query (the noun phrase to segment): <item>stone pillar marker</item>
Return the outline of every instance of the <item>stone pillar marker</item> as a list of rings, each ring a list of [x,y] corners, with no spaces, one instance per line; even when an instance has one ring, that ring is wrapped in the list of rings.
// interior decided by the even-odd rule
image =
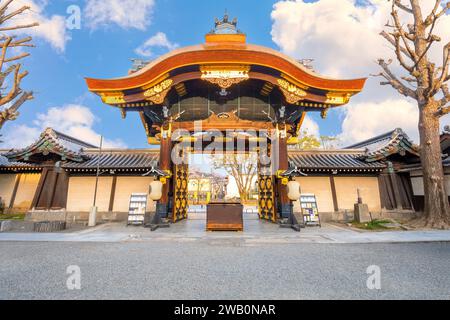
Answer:
[[[359,223],[364,223],[371,222],[372,220],[368,207],[368,205],[363,203],[363,198],[362,200],[360,189],[357,189],[357,198],[358,198],[357,202],[354,206],[354,219]]]

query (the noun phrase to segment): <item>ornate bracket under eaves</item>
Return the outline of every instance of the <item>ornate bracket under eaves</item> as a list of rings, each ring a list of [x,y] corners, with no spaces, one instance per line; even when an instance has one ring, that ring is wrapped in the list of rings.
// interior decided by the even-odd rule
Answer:
[[[144,93],[144,97],[149,101],[153,102],[155,104],[162,104],[167,95],[171,88],[173,83],[173,79],[167,79],[160,82],[155,85],[145,88],[146,90]]]
[[[326,99],[325,103],[335,105],[342,105],[346,104],[350,101],[351,95],[350,93],[346,92],[329,92],[326,97],[327,97],[327,101]]]
[[[103,103],[107,104],[112,105],[122,104],[125,103],[124,97],[124,93],[120,91],[112,91],[110,92],[103,92],[99,93],[100,96],[103,102]]]
[[[307,92],[302,89],[294,84],[284,79],[278,79],[277,81],[280,88],[285,97],[287,102],[290,104],[295,104],[302,100],[307,96]]]
[[[250,66],[246,65],[204,65],[200,67],[201,74],[201,79],[217,85],[222,89],[228,89],[233,85],[249,79]]]

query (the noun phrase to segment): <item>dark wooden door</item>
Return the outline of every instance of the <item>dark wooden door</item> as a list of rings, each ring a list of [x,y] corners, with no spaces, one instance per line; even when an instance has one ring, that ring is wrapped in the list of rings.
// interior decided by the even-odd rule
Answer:
[[[258,174],[258,192],[259,210],[258,210],[260,218],[274,222],[276,222],[275,194],[275,186],[274,177],[271,175],[266,175]]]
[[[173,187],[173,208],[172,221],[176,222],[180,220],[188,218],[188,165],[186,164],[183,164],[174,166]]]

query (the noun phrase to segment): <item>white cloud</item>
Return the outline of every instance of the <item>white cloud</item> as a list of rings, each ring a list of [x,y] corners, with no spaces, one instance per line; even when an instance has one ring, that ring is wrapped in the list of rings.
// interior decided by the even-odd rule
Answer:
[[[12,126],[2,130],[2,134],[0,138],[0,148],[5,149],[12,149],[24,147],[33,143],[39,136],[42,131],[35,127],[30,127],[26,125],[12,125]]]
[[[403,129],[413,140],[418,141],[418,133],[417,129],[418,123],[418,108],[414,103],[403,99],[389,99],[381,103],[367,102],[359,103],[349,106],[344,110],[345,114],[345,118],[342,124],[342,133],[338,136],[340,141],[344,146],[350,144],[368,139],[377,135],[382,134],[399,127]]]
[[[155,55],[153,51],[154,48],[159,48],[166,49],[169,51],[176,49],[179,45],[175,43],[173,43],[168,39],[166,34],[162,32],[158,32],[147,40],[139,47],[134,51],[139,55],[146,57],[150,57]]]
[[[321,72],[329,76],[337,77],[355,75],[361,76],[369,72],[367,68],[376,58],[390,53],[382,38],[378,35],[386,21],[388,14],[389,3],[381,4],[376,7],[369,7],[355,6],[353,0],[323,0],[313,3],[305,3],[301,0],[295,1],[281,1],[275,4],[272,14],[273,23],[272,34],[273,41],[280,47],[282,51],[296,58],[315,58],[314,66]]]
[[[93,126],[97,120],[94,114],[85,106],[69,104],[61,107],[52,107],[45,113],[38,114],[36,120],[33,121],[33,126],[21,125],[17,125],[13,124],[5,130],[5,134],[0,138],[3,142],[0,146],[2,148],[18,148],[25,147],[36,141],[40,134],[45,128],[50,127],[56,130],[74,137],[81,140],[99,146],[100,136],[93,128]],[[114,140],[104,139],[104,146],[114,148],[123,148],[127,146],[119,139]]]
[[[25,5],[30,6],[31,10],[25,12],[11,20],[7,25],[11,24],[16,25],[28,24],[36,22],[40,25],[34,28],[20,29],[14,33],[18,34],[31,35],[37,38],[40,38],[47,42],[55,49],[60,52],[64,52],[66,43],[70,38],[66,30],[65,17],[58,15],[47,16],[44,12],[45,8],[47,5],[47,1],[43,0],[24,0],[20,1],[13,1],[9,7],[9,13],[20,8]]]
[[[303,122],[302,127],[302,131],[306,131],[308,134],[309,135],[313,135],[317,137],[321,136],[320,135],[319,124],[308,116],[306,116]]]
[[[151,21],[151,16],[155,1],[153,0],[88,0],[84,12],[84,16],[86,20],[86,24],[93,29],[110,25],[111,24],[115,24],[122,28],[128,29],[133,28],[141,30],[145,30]]]
[[[322,0],[312,3],[306,3],[302,0],[280,1],[274,5],[272,13],[272,38],[282,51],[295,58],[313,58],[315,69],[321,74],[338,78],[366,77],[381,70],[375,62],[378,58],[393,59],[395,55],[390,45],[379,35],[389,18],[392,2],[384,0],[367,0],[365,6],[358,4],[356,0]],[[369,78],[363,92],[353,98],[350,105],[340,109],[343,115],[342,132],[339,136],[344,145],[366,139],[399,127],[405,130],[414,140],[418,140],[418,107],[388,86],[382,87],[378,78]],[[430,58],[438,64],[442,64],[442,46],[450,41],[450,15],[446,15],[436,26],[434,33],[442,37],[442,42],[436,45],[430,53]],[[430,13],[435,1],[421,0],[424,15]],[[406,25],[411,19],[400,10],[401,17]],[[441,121],[441,125],[447,124],[450,117],[444,117]],[[395,61],[393,67],[396,73],[401,71]]]

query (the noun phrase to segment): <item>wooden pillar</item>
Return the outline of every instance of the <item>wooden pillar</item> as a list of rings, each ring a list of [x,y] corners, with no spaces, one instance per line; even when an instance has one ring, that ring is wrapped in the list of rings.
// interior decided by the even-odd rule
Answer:
[[[172,142],[171,137],[170,126],[167,128],[162,128],[161,137],[161,143],[160,152],[159,165],[160,169],[167,172],[171,172],[172,166],[171,156],[172,150]],[[156,213],[160,215],[160,217],[165,218],[169,218],[169,210],[170,194],[171,179],[167,179],[162,189],[162,196],[156,205]]]
[[[42,208],[47,209],[47,210],[51,208],[55,193],[58,177],[58,173],[53,170],[54,169],[50,170],[49,169],[48,178],[46,182],[44,192],[45,190],[45,196],[43,197]],[[40,203],[39,206],[41,205]]]
[[[392,187],[394,195],[395,202],[397,210],[403,210],[402,202],[401,200],[401,196],[398,183],[396,174],[392,163],[388,161],[388,170]]]
[[[337,212],[339,211],[339,207],[338,202],[336,188],[334,176],[330,176],[330,183],[332,194],[333,201],[334,211]]]
[[[109,212],[113,212],[114,206],[115,197],[117,181],[117,176],[113,176],[112,184],[111,188],[110,197],[109,206],[108,210]]]
[[[58,172],[54,167],[54,163],[43,168],[43,171],[40,178],[32,204],[31,208],[42,210],[57,209],[65,209],[67,201],[68,191],[68,182],[69,178],[65,171]]]
[[[31,207],[33,209],[37,208],[41,195],[43,192],[44,187],[48,172],[48,168],[44,167],[42,171],[41,175],[33,200]]]
[[[278,160],[275,164],[278,172],[286,171],[289,166],[288,154],[287,143],[287,137],[284,125],[283,127],[280,127],[276,134],[275,152],[278,152],[275,156]],[[276,188],[277,186],[277,193],[278,213],[281,218],[290,218],[292,214],[292,203],[288,197],[287,186],[282,183],[282,179],[277,179]]]
[[[21,180],[22,174],[20,174],[20,173],[16,175],[15,183],[14,186],[10,201],[9,208],[9,209],[13,209],[15,200],[19,186]]]
[[[394,173],[390,173],[390,177],[391,183],[393,190],[396,206],[397,209],[399,210],[403,210],[403,204],[402,206],[401,196],[398,183],[396,174]]]
[[[56,183],[53,195],[50,204],[50,209],[65,209],[67,205],[68,190],[69,182],[69,177],[66,171],[61,169],[61,172],[55,172],[56,178]]]

